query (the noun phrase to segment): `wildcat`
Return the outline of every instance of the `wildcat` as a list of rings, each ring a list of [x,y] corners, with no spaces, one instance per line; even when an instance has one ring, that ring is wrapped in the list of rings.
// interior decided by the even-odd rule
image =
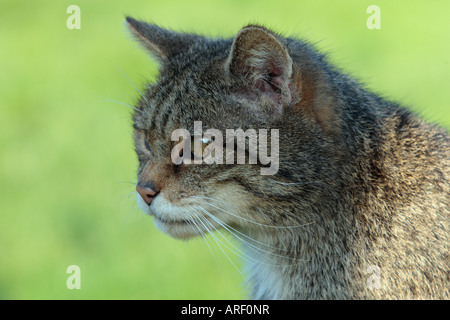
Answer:
[[[186,239],[219,229],[225,229],[240,238],[248,262],[248,281],[253,299],[449,299],[449,260],[448,245],[450,156],[449,137],[445,130],[425,122],[400,105],[374,94],[327,62],[325,57],[304,41],[283,37],[259,25],[244,26],[232,39],[211,39],[199,35],[174,32],[128,17],[126,21],[133,35],[160,62],[159,78],[143,92],[133,117],[135,147],[139,162],[137,191],[139,203],[144,212],[153,215],[158,228],[175,238]],[[175,142],[170,139],[173,131],[182,127],[192,133],[194,121],[201,121],[203,129],[279,129],[279,168],[275,175],[260,175],[261,164],[175,164],[171,158]],[[180,151],[179,156],[196,159],[214,140],[196,141],[202,146],[190,152]],[[199,139],[194,134],[191,143]]]

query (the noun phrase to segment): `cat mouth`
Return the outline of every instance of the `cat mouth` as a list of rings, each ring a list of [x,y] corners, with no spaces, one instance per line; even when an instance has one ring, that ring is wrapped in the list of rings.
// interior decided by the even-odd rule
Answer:
[[[161,223],[171,225],[190,225],[190,221],[185,219],[175,220],[170,219],[166,219],[162,217],[155,215],[154,214],[154,219]]]
[[[141,196],[138,195],[138,203],[143,212],[153,217],[155,226],[161,231],[175,238],[182,239],[188,239],[199,235],[203,235],[219,228],[220,226],[211,214],[203,215],[201,210],[193,204],[188,204],[181,206],[173,205],[165,199],[163,192],[161,192],[149,205],[143,201]]]
[[[190,219],[166,219],[158,215],[154,215],[154,222],[156,227],[161,231],[169,235],[174,238],[179,239],[185,240],[214,231],[216,230],[218,226],[216,226],[212,223],[207,221],[206,218],[203,222],[198,221],[196,222]],[[208,225],[208,227],[204,226]]]

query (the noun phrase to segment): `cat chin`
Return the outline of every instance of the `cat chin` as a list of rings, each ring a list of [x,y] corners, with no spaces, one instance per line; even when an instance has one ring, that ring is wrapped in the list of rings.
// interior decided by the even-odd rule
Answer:
[[[167,222],[160,219],[156,217],[154,217],[155,226],[161,231],[165,233],[174,238],[182,240],[187,240],[192,238],[200,234],[196,232],[192,228],[188,223],[184,221],[176,222]]]

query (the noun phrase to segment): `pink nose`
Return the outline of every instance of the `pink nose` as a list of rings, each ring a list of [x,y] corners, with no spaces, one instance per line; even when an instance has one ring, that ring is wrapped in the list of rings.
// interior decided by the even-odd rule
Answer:
[[[138,185],[136,186],[136,190],[140,195],[145,202],[149,205],[150,205],[153,199],[156,195],[158,192],[151,188],[146,186],[147,187],[142,187]]]

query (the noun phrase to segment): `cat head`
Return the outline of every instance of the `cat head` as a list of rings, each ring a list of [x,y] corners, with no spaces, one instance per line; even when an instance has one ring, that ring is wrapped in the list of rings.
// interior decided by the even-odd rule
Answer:
[[[297,213],[318,199],[317,188],[307,185],[329,171],[326,153],[332,150],[339,132],[338,117],[328,91],[327,74],[315,65],[323,59],[304,43],[284,38],[261,26],[253,25],[242,28],[233,39],[213,39],[191,34],[174,32],[128,17],[127,22],[132,33],[159,63],[159,77],[155,83],[149,84],[137,105],[133,119],[135,146],[139,161],[137,195],[140,206],[145,212],[154,215],[157,226],[174,237],[187,238],[219,228],[259,229],[272,226],[287,226],[308,221],[308,217],[303,217]],[[256,131],[256,140],[264,141],[259,134],[271,132],[265,139],[269,153],[277,153],[277,168],[272,175],[260,173],[270,165],[259,157],[264,146],[260,144],[248,138],[241,147],[242,154],[250,158],[254,151],[257,159],[239,164],[225,161],[226,156],[236,157],[238,146],[225,144],[228,130]],[[223,149],[223,163],[191,163],[205,156],[211,147]],[[200,123],[201,132],[212,131],[222,133],[223,138],[198,136],[195,125]],[[183,138],[174,138],[174,133],[180,130],[186,134]],[[174,154],[184,160],[174,162]],[[213,156],[221,155],[216,148]],[[175,149],[187,145],[192,148]]]

